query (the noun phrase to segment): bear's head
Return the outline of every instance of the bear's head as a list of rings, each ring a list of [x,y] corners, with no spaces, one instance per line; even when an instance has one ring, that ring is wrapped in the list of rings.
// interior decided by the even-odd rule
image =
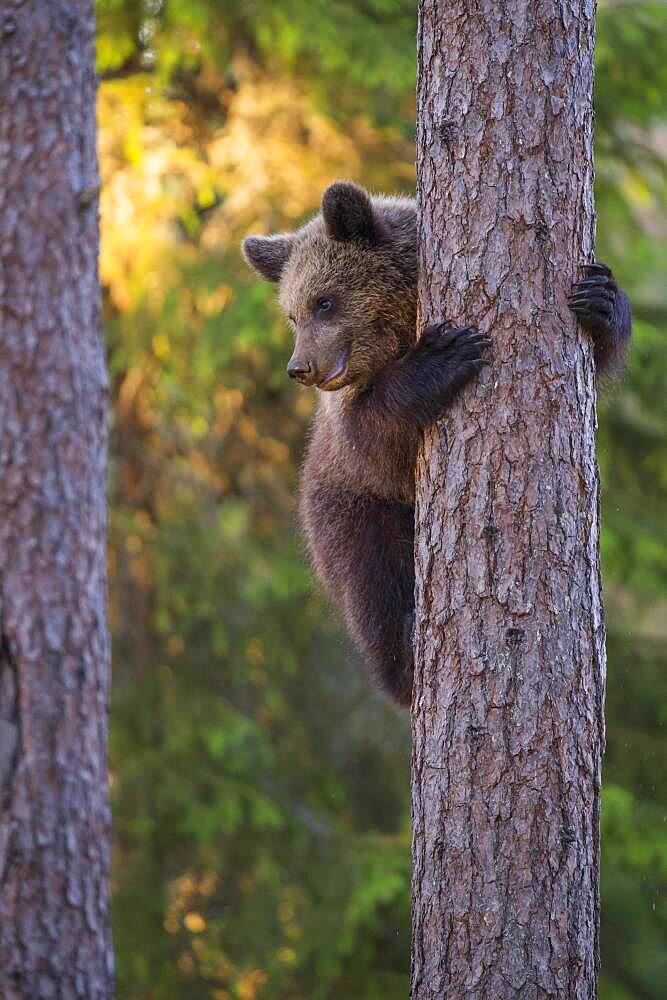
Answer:
[[[350,182],[336,182],[325,190],[320,213],[298,231],[266,237],[248,236],[241,245],[246,261],[264,278],[279,283],[279,301],[295,332],[295,348],[287,367],[288,374],[303,384],[330,391],[349,385],[365,385],[390,361],[402,355],[415,340],[416,304],[416,260],[415,209],[413,200],[371,196],[362,188]]]

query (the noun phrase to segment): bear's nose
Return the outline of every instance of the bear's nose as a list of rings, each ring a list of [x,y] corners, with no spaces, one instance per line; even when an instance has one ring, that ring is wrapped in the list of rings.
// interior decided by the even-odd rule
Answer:
[[[289,377],[305,384],[310,384],[313,380],[313,368],[309,361],[293,357],[289,362],[287,366],[287,373]]]

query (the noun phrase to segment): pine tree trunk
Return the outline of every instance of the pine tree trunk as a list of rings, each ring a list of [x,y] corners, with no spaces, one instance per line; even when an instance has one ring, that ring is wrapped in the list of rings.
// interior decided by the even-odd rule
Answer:
[[[595,998],[598,955],[599,800],[605,660],[598,550],[598,477],[595,453],[595,388],[591,346],[569,315],[565,297],[581,263],[593,258],[592,102],[594,15],[593,0],[442,2],[420,0],[418,110],[418,189],[420,216],[420,312],[424,324],[444,318],[476,324],[493,336],[492,364],[426,439],[419,461],[416,521],[417,602],[416,673],[413,712],[413,999]]]
[[[5,1000],[97,1000],[111,997],[113,968],[109,921],[108,879],[110,826],[106,764],[109,649],[105,604],[105,505],[107,385],[99,315],[97,189],[93,5],[87,0],[68,2],[5,0],[0,17],[0,396],[0,996]]]

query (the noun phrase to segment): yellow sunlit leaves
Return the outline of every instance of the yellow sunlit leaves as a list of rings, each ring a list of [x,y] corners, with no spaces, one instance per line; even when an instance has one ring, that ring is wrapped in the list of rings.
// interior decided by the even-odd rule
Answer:
[[[184,923],[186,927],[190,932],[195,934],[203,932],[206,927],[206,923],[203,917],[199,913],[192,911],[185,915],[184,919]]]
[[[237,389],[229,389],[221,387],[215,391],[214,397],[214,401],[219,412],[235,412],[239,410],[243,404],[243,394]]]
[[[644,206],[650,203],[652,193],[650,187],[644,178],[637,174],[632,174],[628,173],[625,177],[622,186],[623,192],[630,202],[634,202],[639,205]]]
[[[186,872],[172,883],[172,896],[163,924],[167,934],[174,935],[185,932],[191,936],[188,948],[182,951],[178,959],[178,967],[185,975],[193,975],[198,971],[229,985],[229,989],[220,989],[213,992],[211,996],[235,998],[239,1000],[257,1000],[269,977],[263,969],[249,969],[240,967],[230,959],[215,937],[215,933],[202,911],[202,902],[215,894],[220,885],[220,875],[212,870],[206,870],[200,873]],[[278,960],[287,965],[294,964],[288,953]],[[195,903],[200,899],[200,907]]]
[[[135,367],[128,370],[119,388],[118,392],[116,408],[120,416],[125,417],[132,406],[137,393],[145,375],[140,367]]]
[[[171,350],[169,340],[164,334],[157,334],[152,339],[152,346],[154,354],[161,360],[165,360],[169,357]]]
[[[190,424],[190,427],[192,435],[195,440],[201,439],[207,434],[209,427],[208,421],[200,415],[193,418]]]
[[[260,989],[266,982],[268,978],[265,972],[261,970],[252,970],[240,978],[237,987],[237,993],[240,1000],[254,1000],[258,997]]]
[[[252,227],[267,230],[296,222],[317,205],[323,187],[338,176],[358,177],[366,160],[390,162],[394,177],[412,176],[412,147],[371,124],[362,116],[344,131],[315,107],[307,90],[288,77],[259,75],[241,62],[234,68],[239,86],[231,93],[222,79],[208,81],[212,90],[218,90],[221,105],[220,126],[208,129],[208,142],[196,130],[184,101],[170,100],[150,87],[148,74],[102,84],[98,105],[100,128],[99,150],[103,182],[101,198],[102,240],[101,273],[114,305],[123,310],[144,296],[160,298],[173,270],[174,252],[187,257],[192,251],[178,222],[193,235],[198,225],[198,212],[204,209],[212,213],[200,236],[203,246],[216,251]],[[203,315],[213,315],[226,307],[233,290],[224,285],[195,303]]]
[[[218,873],[211,871],[206,871],[200,878],[198,886],[198,890],[200,894],[206,897],[211,896],[215,891],[219,884],[220,880]]]
[[[227,305],[231,300],[233,296],[233,289],[229,286],[223,284],[213,291],[207,292],[201,292],[196,296],[195,305],[198,312],[205,316],[213,316],[219,314]]]
[[[223,225],[246,223],[269,228],[277,204],[286,217],[296,219],[317,203],[322,187],[341,174],[354,175],[359,172],[359,152],[352,137],[339,131],[331,121],[314,110],[308,98],[291,79],[255,77],[247,71],[241,77],[242,83],[230,106],[228,121],[224,131],[216,137],[209,149],[210,160],[229,191],[225,206]]]
[[[285,443],[269,437],[264,437],[259,444],[259,448],[264,455],[276,464],[285,463],[290,460],[290,453],[288,448]]]
[[[178,967],[184,974],[192,974],[195,969],[195,965],[194,958],[191,952],[188,951],[181,954],[178,959]]]

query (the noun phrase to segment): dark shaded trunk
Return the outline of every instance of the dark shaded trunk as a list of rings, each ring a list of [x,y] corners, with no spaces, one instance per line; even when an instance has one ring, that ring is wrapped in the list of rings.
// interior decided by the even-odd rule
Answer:
[[[557,0],[463,3],[421,1],[419,34],[418,183],[420,222],[420,311],[423,324],[443,318],[476,323],[493,337],[492,364],[427,438],[419,460],[416,523],[416,672],[413,708],[413,999],[595,998],[598,954],[599,786],[603,742],[604,634],[598,558],[598,477],[595,453],[595,387],[591,344],[577,328],[565,301],[572,282],[593,251],[592,93],[595,4]]]
[[[56,998],[95,1000],[111,997],[113,965],[109,923],[108,875],[110,826],[106,764],[109,645],[106,623],[105,506],[107,386],[99,317],[97,189],[98,183],[95,143],[94,17],[92,3],[6,0],[0,18],[0,456],[0,995],[5,1000]]]

